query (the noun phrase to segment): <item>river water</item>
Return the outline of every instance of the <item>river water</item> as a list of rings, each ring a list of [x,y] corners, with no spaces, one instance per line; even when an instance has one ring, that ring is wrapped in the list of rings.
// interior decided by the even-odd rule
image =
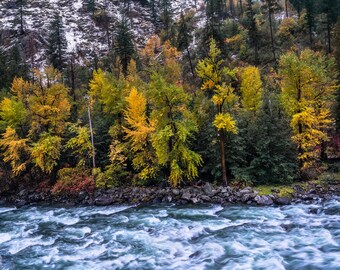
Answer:
[[[31,206],[18,209],[0,205],[0,269],[154,269],[243,269],[268,269],[272,270],[287,269],[340,269],[340,198],[338,197],[324,202],[277,207],[234,206],[224,207],[213,205],[189,206],[161,205],[144,207],[140,206],[59,208],[43,206]]]

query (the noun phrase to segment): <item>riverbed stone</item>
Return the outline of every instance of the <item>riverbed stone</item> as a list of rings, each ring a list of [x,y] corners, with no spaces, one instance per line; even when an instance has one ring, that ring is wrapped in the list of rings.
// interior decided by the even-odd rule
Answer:
[[[257,195],[254,200],[255,200],[256,203],[260,205],[264,205],[266,206],[271,205],[273,204],[273,200],[268,196],[264,195],[261,196]]]
[[[275,202],[279,205],[287,205],[291,204],[291,198],[285,197],[280,197],[276,198]]]
[[[105,206],[109,205],[113,203],[113,199],[108,197],[99,197],[95,199],[95,205],[100,206]]]
[[[211,184],[207,182],[206,184],[205,182],[205,184],[202,189],[204,190],[202,191],[206,194],[204,195],[211,196],[213,195],[213,189]]]
[[[189,191],[185,191],[182,196],[181,198],[184,200],[185,200],[189,201],[191,198],[191,193]]]
[[[174,195],[176,196],[180,195],[180,191],[179,190],[175,188],[176,189],[172,189],[173,196]]]

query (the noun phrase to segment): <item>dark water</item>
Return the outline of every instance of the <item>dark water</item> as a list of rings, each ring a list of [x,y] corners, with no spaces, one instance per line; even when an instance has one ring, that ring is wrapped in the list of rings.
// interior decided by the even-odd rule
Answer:
[[[58,208],[38,206],[18,209],[0,206],[0,269],[213,269],[327,269],[340,269],[340,197],[325,202],[308,205],[297,205],[281,207],[260,207],[236,206],[223,208],[219,206],[209,205],[189,207],[167,205],[148,207],[114,207],[96,208],[92,207],[70,208]]]

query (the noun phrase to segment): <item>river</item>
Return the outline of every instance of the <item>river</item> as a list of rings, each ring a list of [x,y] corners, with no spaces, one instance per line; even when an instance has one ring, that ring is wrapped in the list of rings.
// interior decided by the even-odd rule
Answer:
[[[326,201],[312,204],[301,204],[278,207],[232,206],[223,207],[215,205],[185,206],[168,205],[91,207],[61,208],[37,205],[20,208],[0,206],[0,269],[139,269],[210,269],[276,269],[340,269],[340,198],[336,197]]]

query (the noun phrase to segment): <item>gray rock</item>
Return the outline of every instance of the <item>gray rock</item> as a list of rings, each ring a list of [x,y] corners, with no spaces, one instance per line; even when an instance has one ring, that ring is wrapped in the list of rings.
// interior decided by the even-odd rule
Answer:
[[[19,208],[20,208],[28,204],[27,201],[23,200],[16,200],[15,202],[15,206]]]
[[[192,203],[195,204],[199,203],[201,201],[196,197],[192,197],[194,198],[191,198]]]
[[[21,190],[19,193],[19,197],[22,197],[20,198],[25,197],[28,195],[28,191],[25,189]]]
[[[207,182],[203,187],[202,190],[203,188],[204,193],[208,196],[212,196],[213,194],[213,189],[210,183]]]
[[[206,195],[202,195],[201,197],[201,201],[202,200],[205,202],[211,202],[211,198],[210,197]]]
[[[287,205],[291,204],[291,199],[286,197],[279,197],[274,201],[279,205]]]
[[[177,189],[172,189],[172,191],[173,195],[178,196],[180,193],[181,192]]]
[[[104,197],[99,197],[95,199],[95,205],[100,206],[106,206],[112,204],[113,202],[112,198]]]
[[[189,191],[185,191],[182,196],[181,198],[184,200],[185,200],[189,201],[191,198],[191,193]]]
[[[239,191],[242,195],[243,194],[252,193],[253,191],[254,190],[250,187],[247,187]]]
[[[260,205],[271,205],[273,204],[273,200],[268,196],[263,195],[261,196],[257,195],[254,200],[255,200],[256,203]]]

